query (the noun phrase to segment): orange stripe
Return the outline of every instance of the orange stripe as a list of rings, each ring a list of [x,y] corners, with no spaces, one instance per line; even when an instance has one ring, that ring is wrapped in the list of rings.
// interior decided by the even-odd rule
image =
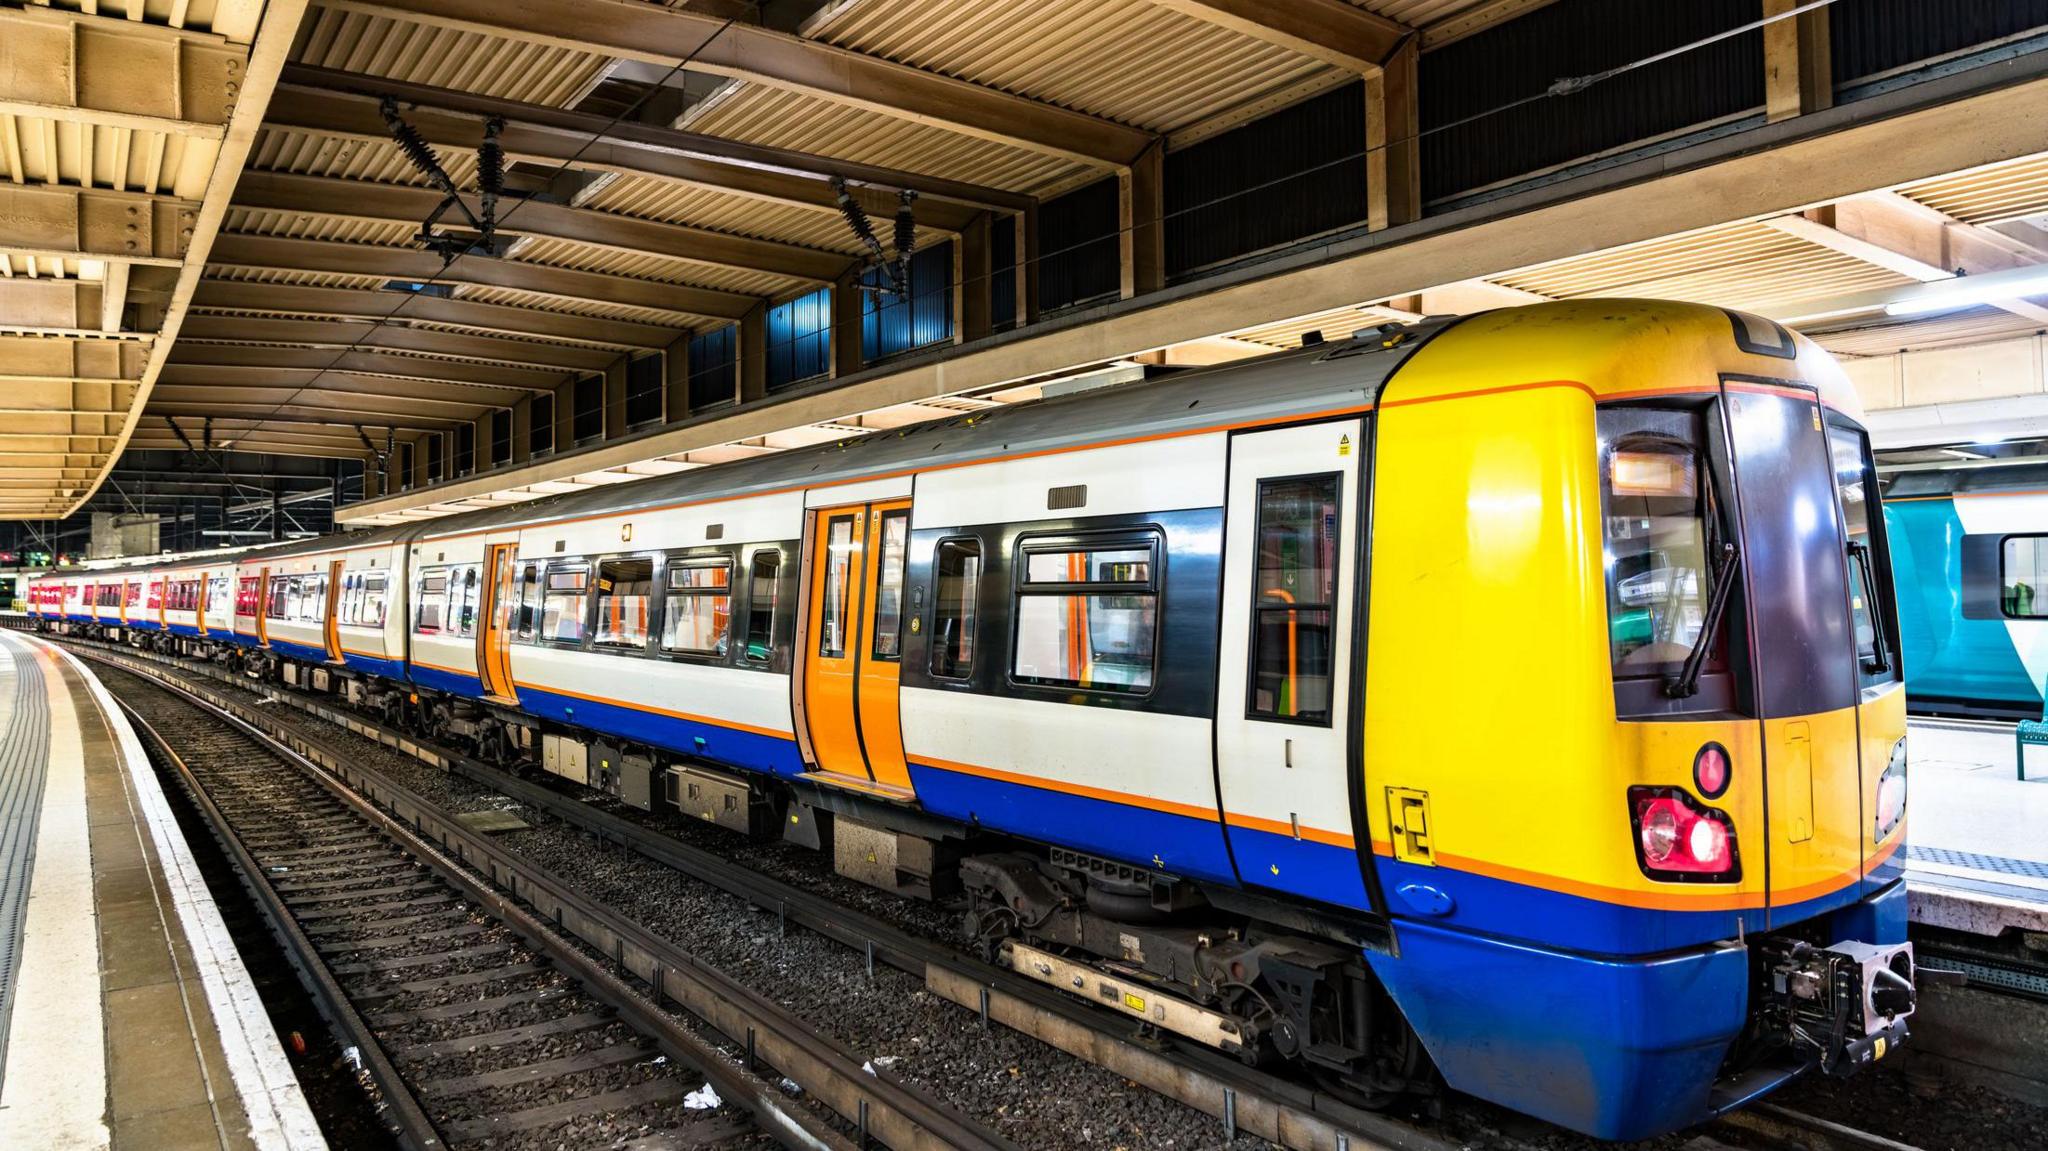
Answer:
[[[436,664],[416,658],[411,658],[410,663],[433,670],[437,670],[472,678],[477,678],[476,673],[473,669],[460,669]]]
[[[1226,812],[1224,818],[1229,825],[1291,838],[1295,837],[1296,829],[1294,825],[1273,820],[1234,812]],[[1356,839],[1350,834],[1302,825],[1299,828],[1299,838],[1349,850],[1356,850]]]
[[[1382,401],[1380,405],[1383,409],[1542,389],[1569,388],[1580,390],[1597,402],[1602,397],[1585,383],[1571,380],[1550,380],[1475,389],[1465,391]]]
[[[759,727],[728,720],[586,694],[535,683],[515,681],[515,687],[523,687],[592,702],[726,728],[781,739],[793,739],[791,732]]]

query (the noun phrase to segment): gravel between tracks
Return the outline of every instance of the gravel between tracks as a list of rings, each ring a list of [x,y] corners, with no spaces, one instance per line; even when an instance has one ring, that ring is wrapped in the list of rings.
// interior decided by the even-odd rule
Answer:
[[[207,679],[209,687],[225,689],[451,811],[509,810],[532,825],[496,838],[673,942],[801,1015],[893,1074],[992,1124],[1026,1147],[1138,1150],[1145,1148],[1264,1148],[1272,1145],[1246,1136],[1226,1143],[1215,1119],[1128,1083],[1120,1077],[1003,1027],[982,1032],[971,1014],[932,995],[906,974],[879,964],[870,980],[862,956],[793,924],[782,934],[775,915],[485,788],[297,710],[264,703],[265,691]],[[1850,1081],[1805,1077],[1771,1097],[1787,1107],[1886,1135],[1929,1151],[2018,1151],[2040,1147],[2048,1112],[1972,1086],[1945,1083],[1917,1068],[1910,1045],[1892,1060]],[[710,825],[646,813],[564,786],[603,808],[926,937],[954,939],[958,916],[944,908],[892,896],[836,875],[827,856],[783,844],[752,842]],[[1680,1151],[1700,1137],[1698,1130],[1626,1145],[1598,1142],[1469,1098],[1453,1096],[1435,1117],[1408,1115],[1422,1128],[1474,1151],[1590,1151],[1595,1148]],[[1744,1134],[1716,1128],[1713,1138],[1745,1143]]]

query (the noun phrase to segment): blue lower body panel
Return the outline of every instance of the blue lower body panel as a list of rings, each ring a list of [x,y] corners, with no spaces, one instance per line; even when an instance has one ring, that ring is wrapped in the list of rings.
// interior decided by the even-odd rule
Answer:
[[[401,681],[405,678],[405,664],[401,661],[350,653],[344,653],[344,665],[351,670],[365,675]]]
[[[643,743],[739,769],[788,776],[803,775],[804,767],[794,737],[783,737],[616,704],[563,695],[522,684],[516,689],[522,709],[536,716],[586,728],[635,742]]]
[[[1400,957],[1369,952],[1369,962],[1423,1042],[1451,1087],[1603,1139],[1643,1139],[1706,1119],[1712,1083],[1729,1045],[1745,1024],[1748,1000],[1748,954],[1733,943],[1644,961],[1598,959],[1499,940],[1412,921],[1398,927]]]
[[[1235,863],[1246,884],[1315,901],[1364,910],[1371,908],[1356,849],[1232,825],[1227,830]]]
[[[1009,833],[1191,877],[1233,884],[1237,882],[1219,822],[984,777],[913,761],[908,765],[913,787],[928,812]]]
[[[469,698],[481,698],[484,694],[479,676],[440,670],[417,663],[410,663],[409,668],[411,682],[421,687]]]
[[[1495,938],[1430,921],[1396,920],[1397,955],[1367,953],[1367,959],[1453,1088],[1591,1135],[1616,1141],[1647,1138],[1702,1122],[1715,1114],[1709,1095],[1729,1046],[1746,1025],[1750,1009],[1749,951],[1732,941],[1640,958],[1599,957]],[[1874,896],[1826,911],[1828,940],[1894,944],[1907,938],[1906,884],[1897,881]],[[1797,1073],[1794,1069],[1752,1091],[1762,1094]]]

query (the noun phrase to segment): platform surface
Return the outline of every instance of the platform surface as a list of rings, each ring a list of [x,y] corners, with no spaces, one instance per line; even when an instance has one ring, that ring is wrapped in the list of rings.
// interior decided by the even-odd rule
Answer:
[[[2048,747],[2029,748],[2029,779],[2017,778],[2014,727],[2009,723],[1914,718],[1909,725],[1910,786],[1907,871],[1914,921],[1992,935],[2007,926],[2048,932]]]
[[[38,641],[0,630],[0,1148],[296,1151],[325,1145],[288,1062],[133,731],[90,672],[66,654]]]

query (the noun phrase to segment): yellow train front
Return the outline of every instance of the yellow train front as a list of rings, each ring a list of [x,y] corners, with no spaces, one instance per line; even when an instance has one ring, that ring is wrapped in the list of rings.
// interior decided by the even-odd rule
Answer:
[[[1377,403],[1363,758],[1375,871],[1398,946],[1368,959],[1451,1086],[1608,1138],[1637,1138],[1700,1121],[1815,1065],[1840,1074],[1877,1059],[1904,1037],[1914,998],[1904,885],[1905,713],[1886,550],[1871,457],[1853,393],[1828,356],[1770,322],[1713,309],[1605,300],[1495,312],[1455,324],[1394,374]]]

